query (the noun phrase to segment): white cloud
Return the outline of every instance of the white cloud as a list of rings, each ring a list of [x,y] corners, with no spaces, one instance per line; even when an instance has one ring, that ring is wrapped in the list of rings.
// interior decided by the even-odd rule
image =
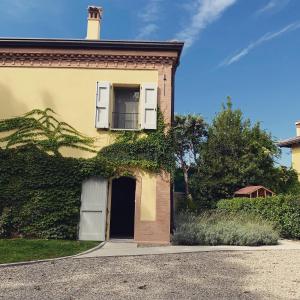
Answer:
[[[141,40],[146,38],[150,36],[158,30],[158,25],[151,23],[146,25],[141,28],[139,33],[136,38],[137,40]]]
[[[158,19],[160,9],[160,5],[162,1],[163,0],[150,0],[142,12],[138,15],[141,20],[146,23],[148,22],[152,22]]]
[[[237,2],[237,0],[197,0],[196,7],[195,2],[191,2],[191,6],[195,8],[190,20],[181,31],[177,33],[175,39],[185,41],[185,49],[191,47],[198,37],[202,30],[203,30],[210,24],[217,20],[226,10]]]
[[[157,21],[159,20],[160,16],[161,2],[164,0],[149,0],[148,3],[143,10],[138,16],[140,19],[142,23],[142,25],[136,38],[137,39],[145,39],[154,34],[159,28],[158,24],[157,26]]]
[[[267,12],[274,9],[277,6],[277,2],[279,1],[273,0],[270,1],[263,7],[257,11],[258,14],[262,13]]]
[[[289,4],[290,0],[268,0],[267,4],[261,8],[256,12],[258,15],[266,13],[273,12],[277,10],[279,10],[283,8],[287,5]]]
[[[292,23],[286,26],[280,30],[276,32],[271,32],[267,33],[257,40],[249,44],[248,46],[237,52],[233,55],[224,60],[219,66],[219,67],[224,66],[228,66],[236,62],[237,62],[245,56],[247,55],[253,50],[263,44],[274,39],[279,37],[284,34],[295,30],[300,28],[300,21],[297,22],[293,23]]]

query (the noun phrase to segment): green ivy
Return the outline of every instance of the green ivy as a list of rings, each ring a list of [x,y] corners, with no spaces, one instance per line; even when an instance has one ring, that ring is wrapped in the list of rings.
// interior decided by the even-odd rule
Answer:
[[[162,114],[158,112],[158,123],[156,131],[150,130],[139,133],[131,131],[126,133],[126,131],[119,133],[114,143],[104,148],[98,153],[97,158],[104,157],[111,161],[113,163],[121,168],[137,168],[153,172],[159,172],[163,169],[173,175],[175,168],[174,149],[172,135],[171,131],[167,129],[164,123]]]
[[[58,122],[53,116],[54,112],[49,109],[44,111],[35,110],[21,117],[0,121],[0,132],[8,134],[0,140],[0,173],[0,237],[8,237],[19,236],[35,238],[70,239],[77,239],[80,207],[81,185],[85,179],[95,176],[106,178],[132,173],[133,168],[157,173],[163,170],[173,173],[175,165],[173,151],[171,133],[164,125],[162,114],[158,112],[158,129],[153,131],[110,133],[117,134],[116,142],[100,150],[94,158],[86,159],[64,158],[59,151],[61,147],[69,147],[82,149],[88,151],[94,151],[92,139],[84,136],[67,124]]]
[[[60,122],[56,119],[54,111],[49,108],[43,110],[35,109],[20,117],[17,117],[0,121],[0,132],[11,132],[3,138],[0,138],[0,143],[4,143],[6,148],[13,148],[25,145],[34,145],[43,150],[44,151],[52,153],[56,155],[60,155],[59,148],[64,147],[70,147],[92,152],[96,152],[93,148],[93,139],[83,135],[71,126],[64,122]]]

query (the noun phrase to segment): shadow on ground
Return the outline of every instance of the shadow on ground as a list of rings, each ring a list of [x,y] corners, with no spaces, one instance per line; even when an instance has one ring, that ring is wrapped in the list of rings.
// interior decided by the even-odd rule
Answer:
[[[87,259],[74,259],[24,266],[5,268],[0,268],[0,298],[5,299],[141,299],[278,299],[299,299],[297,288],[299,284],[299,251],[258,251],[237,253],[229,252],[219,252],[127,257],[93,258]]]

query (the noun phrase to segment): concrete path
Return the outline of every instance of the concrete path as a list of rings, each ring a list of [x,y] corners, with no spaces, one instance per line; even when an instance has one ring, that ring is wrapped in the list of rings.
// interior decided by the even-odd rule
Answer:
[[[171,246],[139,247],[136,243],[126,240],[127,241],[118,240],[116,241],[110,241],[105,243],[103,247],[94,251],[78,256],[74,259],[97,257],[127,256],[155,255],[160,254],[168,254],[185,253],[200,252],[223,251],[255,251],[278,250],[300,250],[300,241],[282,240],[279,243],[279,245],[269,246],[250,247],[248,246]]]

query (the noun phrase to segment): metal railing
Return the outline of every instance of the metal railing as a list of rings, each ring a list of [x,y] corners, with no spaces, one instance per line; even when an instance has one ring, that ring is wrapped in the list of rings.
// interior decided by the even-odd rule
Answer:
[[[115,129],[138,129],[138,113],[127,113],[113,112],[112,115],[112,128]]]

